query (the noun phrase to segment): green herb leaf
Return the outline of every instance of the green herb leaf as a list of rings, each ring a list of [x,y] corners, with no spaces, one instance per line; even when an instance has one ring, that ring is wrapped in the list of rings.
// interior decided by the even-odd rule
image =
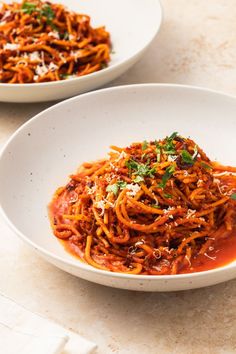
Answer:
[[[151,207],[158,209],[160,208],[160,206],[156,204],[152,204]]]
[[[127,184],[125,181],[118,181],[117,184],[120,189],[122,189],[126,188]]]
[[[117,184],[115,183],[116,184],[108,185],[106,189],[107,192],[111,192],[115,195],[117,195],[119,190],[119,188]]]
[[[108,67],[108,64],[106,62],[102,62],[104,63],[101,63],[101,68],[103,69]]]
[[[132,160],[126,161],[126,165],[129,169],[131,172],[132,170],[134,171],[133,174],[136,175],[143,177],[154,177],[156,170],[155,168],[149,168],[151,167],[147,164],[140,164],[137,162],[131,159]]]
[[[191,164],[191,166],[194,162],[194,160],[190,153],[186,150],[182,150],[181,152],[181,156],[183,161],[188,164]]]
[[[213,167],[209,165],[204,162],[201,162],[201,166],[205,168],[205,169],[212,170],[213,168]]]
[[[166,138],[169,140],[173,140],[178,136],[178,132],[174,132],[168,137]]]
[[[158,164],[161,160],[161,146],[156,140],[154,143],[156,147],[157,160]]]
[[[22,6],[22,8],[21,8],[23,13],[31,15],[31,14],[37,10],[36,4],[28,2],[24,2]]]
[[[123,189],[126,188],[127,184],[125,181],[117,181],[117,183],[110,185],[107,186],[106,190],[107,192],[111,192],[115,195],[117,195],[119,190],[119,189]]]
[[[236,201],[236,193],[232,193],[234,194],[231,194],[230,198]]]
[[[140,176],[137,176],[134,180],[135,183],[139,183],[144,181],[144,177]]]
[[[164,189],[168,180],[169,180],[175,171],[175,165],[172,165],[168,166],[163,176],[162,175],[162,180],[158,185],[158,187]]]
[[[173,142],[173,141],[176,137],[178,134],[179,133],[175,132],[173,133],[168,137],[166,137],[165,141],[166,141],[165,145],[163,147],[164,153],[168,155],[169,153],[169,155],[176,154],[176,151],[175,146]]]
[[[49,22],[49,25],[54,18],[55,16],[55,14],[50,5],[46,4],[45,4],[42,9],[41,12],[41,16],[42,16],[46,17],[47,21],[48,24]]]
[[[164,197],[168,199],[170,199],[174,197],[172,195],[168,193],[164,193]]]
[[[69,34],[66,30],[63,35],[62,33],[60,36],[62,38],[60,39],[69,40]]]
[[[74,76],[71,74],[60,74],[60,78],[65,79],[69,79],[70,78]]]
[[[142,151],[146,150],[148,146],[148,143],[145,139],[145,141],[143,141],[142,146]]]
[[[144,153],[141,155],[141,156],[142,161],[147,155],[148,154]]]

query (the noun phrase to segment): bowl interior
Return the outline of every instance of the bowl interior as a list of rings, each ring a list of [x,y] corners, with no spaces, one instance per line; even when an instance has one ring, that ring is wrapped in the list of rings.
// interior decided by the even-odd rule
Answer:
[[[21,127],[13,136],[4,149],[0,158],[0,205],[11,223],[29,240],[37,247],[41,247],[55,255],[60,256],[66,261],[70,259],[77,264],[80,263],[67,253],[52,234],[49,224],[47,213],[47,206],[56,188],[66,183],[69,174],[73,173],[82,162],[104,157],[108,151],[109,144],[124,146],[134,141],[161,138],[176,131],[183,135],[192,137],[206,152],[210,158],[215,159],[225,164],[236,165],[235,151],[236,147],[235,131],[236,127],[236,99],[209,91],[180,86],[162,85],[134,85],[89,93],[63,102],[41,113]]]

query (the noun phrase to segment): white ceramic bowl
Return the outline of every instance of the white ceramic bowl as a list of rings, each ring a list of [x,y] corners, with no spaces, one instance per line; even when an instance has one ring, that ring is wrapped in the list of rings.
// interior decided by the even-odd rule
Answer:
[[[52,234],[47,215],[47,205],[57,187],[66,183],[68,177],[82,162],[104,157],[110,144],[125,146],[133,141],[160,138],[176,131],[183,135],[192,137],[202,146],[209,156],[227,164],[236,165],[235,151],[236,147],[235,133],[236,129],[236,99],[213,91],[183,86],[149,84],[118,87],[85,94],[60,103],[42,112],[22,126],[10,139],[3,150],[0,159],[0,204],[4,215],[13,230],[34,249],[51,263],[68,272],[85,279],[105,285],[126,289],[149,291],[166,291],[187,289],[201,287],[218,283],[236,277],[236,262],[214,270],[191,274],[160,276],[131,275],[108,272],[96,269],[79,261],[66,252],[62,246]]]
[[[63,3],[70,9],[81,13],[85,13],[91,16],[93,26],[98,26],[105,25],[107,30],[111,33],[112,48],[111,61],[106,69],[84,76],[58,82],[23,84],[8,84],[0,83],[0,101],[11,102],[34,102],[56,100],[69,97],[94,89],[103,85],[114,79],[123,73],[133,65],[142,55],[151,43],[160,28],[162,13],[159,0],[121,0],[117,1],[107,0],[54,0],[52,2]],[[7,3],[13,0],[6,0]]]

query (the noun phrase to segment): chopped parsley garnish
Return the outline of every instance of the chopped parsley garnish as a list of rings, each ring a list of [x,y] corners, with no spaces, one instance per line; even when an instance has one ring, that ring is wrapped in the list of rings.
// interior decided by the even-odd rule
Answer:
[[[126,188],[127,184],[125,181],[118,181],[117,183],[110,185],[107,186],[106,190],[107,192],[111,192],[115,195],[117,195],[119,190],[119,189],[123,189]]]
[[[102,69],[109,67],[107,66],[109,65],[105,62],[104,62],[100,64]]]
[[[165,154],[169,155],[176,154],[176,151],[175,146],[173,142],[173,141],[176,137],[178,134],[179,133],[176,132],[172,133],[168,138],[167,136],[165,140],[166,142],[164,146],[163,145],[163,150]]]
[[[157,141],[153,142],[155,143],[156,149],[157,158],[157,162],[160,162],[161,160],[161,146]]]
[[[36,4],[28,2],[24,2],[22,6],[22,11],[23,13],[31,15],[33,12],[37,11],[37,9]]]
[[[201,162],[201,166],[205,168],[206,169],[210,170],[214,168],[213,167],[209,165],[204,162]]]
[[[234,193],[230,195],[230,198],[236,201],[236,193]]]
[[[111,184],[113,185],[108,185],[106,189],[107,192],[111,192],[115,195],[117,195],[119,190],[119,188],[117,184]]]
[[[181,153],[182,160],[186,163],[192,165],[194,164],[194,160],[190,153],[186,150],[182,150]]]
[[[126,188],[127,184],[125,181],[118,181],[117,184],[120,189],[122,189]]]
[[[174,197],[172,195],[168,193],[164,193],[164,197],[168,199],[170,199]]]
[[[130,172],[134,171],[133,174],[142,177],[154,177],[156,170],[155,168],[151,168],[148,164],[141,164],[131,159],[132,160],[126,161],[126,166],[129,168]]]
[[[166,138],[169,140],[173,140],[178,136],[178,132],[174,132],[170,135],[171,136]]]
[[[54,20],[55,14],[53,10],[49,4],[44,4],[41,9],[37,8],[37,5],[34,3],[28,2],[24,2],[21,9],[23,13],[31,15],[34,12],[38,12],[39,14],[38,19],[41,20],[41,17],[45,17],[46,19],[47,24],[51,25],[53,28],[57,29],[55,25],[54,27],[52,23],[53,18]]]
[[[54,19],[55,15],[55,14],[50,5],[46,4],[42,7],[41,13],[40,11],[40,15],[46,17],[47,24],[51,24],[53,19]]]
[[[148,154],[144,153],[141,155],[141,156],[142,161],[147,155]]]
[[[148,143],[145,139],[145,141],[143,141],[142,146],[142,151],[146,150],[148,146]]]
[[[63,37],[60,39],[69,40],[69,34],[66,30],[63,35],[62,33],[60,37]]]
[[[160,206],[156,204],[152,204],[151,207],[158,209],[160,208]]]
[[[144,177],[138,175],[134,180],[135,183],[139,183],[144,181]]]
[[[60,74],[60,78],[65,79],[67,79],[73,75],[69,74]]]
[[[164,189],[168,180],[169,180],[175,171],[175,166],[174,164],[169,166],[168,166],[163,176],[162,175],[162,180],[158,185],[158,187]]]

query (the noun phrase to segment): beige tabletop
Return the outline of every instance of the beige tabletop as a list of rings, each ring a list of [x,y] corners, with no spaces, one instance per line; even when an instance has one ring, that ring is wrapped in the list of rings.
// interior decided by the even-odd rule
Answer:
[[[212,287],[198,290],[175,293],[142,293],[118,290],[93,284],[70,275],[56,268],[43,260],[17,238],[0,219],[0,290],[27,308],[51,319],[97,343],[99,354],[115,353],[152,354],[227,354],[236,353],[236,280]],[[164,20],[160,33],[141,61],[125,74],[110,85],[115,85],[150,82],[165,82],[203,86],[236,95],[236,0],[163,0]],[[54,103],[28,104],[10,104],[0,103],[0,145],[23,123],[35,114]]]

